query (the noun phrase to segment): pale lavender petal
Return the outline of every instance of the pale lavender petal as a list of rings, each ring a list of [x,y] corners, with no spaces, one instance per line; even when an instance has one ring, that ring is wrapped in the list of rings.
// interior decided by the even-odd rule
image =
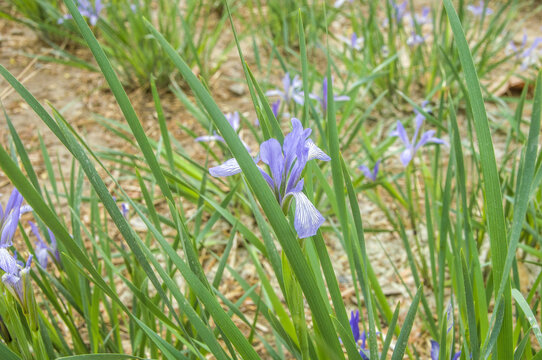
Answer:
[[[456,353],[455,353],[452,359],[452,360],[456,360],[460,358],[461,354],[461,351],[460,351]]]
[[[357,168],[363,172],[364,176],[374,181],[371,170],[365,165],[361,165]]]
[[[203,142],[218,141],[225,142],[224,140],[221,136],[217,135],[205,135],[207,136],[202,136],[195,138],[195,141],[198,142]]]
[[[408,136],[405,129],[404,128],[403,124],[399,121],[397,121],[397,129],[392,134],[392,136],[396,136],[400,138],[400,139],[406,147],[410,147],[410,142],[408,138]]]
[[[237,132],[240,127],[240,117],[238,112],[236,111],[237,112],[225,114],[225,116],[227,120],[235,131]]]
[[[350,97],[345,95],[341,95],[339,96],[334,96],[334,100],[337,102],[342,101],[346,101],[350,100]]]
[[[317,159],[325,161],[330,161],[331,159],[328,155],[323,152],[311,139],[307,139],[305,142],[305,146],[309,147],[308,148],[308,157],[307,161],[314,160],[312,159]]]
[[[260,149],[260,155],[263,162],[269,166],[274,183],[276,189],[280,189],[280,185],[281,186],[284,168],[284,156],[282,152],[282,148],[279,142],[276,139],[272,138],[261,144]]]
[[[279,99],[273,103],[272,106],[272,111],[276,119],[277,118],[278,120],[278,115],[280,104],[280,99]]]
[[[279,96],[283,98],[285,97],[283,92],[277,89],[273,90],[270,90],[265,93],[266,96]]]
[[[401,153],[400,158],[400,159],[402,163],[405,167],[409,164],[412,159],[413,155],[414,155],[412,149],[408,148],[407,148]]]
[[[231,176],[239,173],[242,171],[236,159],[232,158],[220,165],[209,169],[210,174],[215,177],[220,177]]]
[[[303,239],[315,235],[320,226],[322,225],[325,220],[324,218],[303,192],[295,192],[290,194],[296,199],[296,205],[294,219],[294,226],[298,234],[299,238]]]
[[[19,268],[17,264],[16,260],[9,252],[6,248],[0,248],[0,269],[7,273],[17,273],[17,272]]]

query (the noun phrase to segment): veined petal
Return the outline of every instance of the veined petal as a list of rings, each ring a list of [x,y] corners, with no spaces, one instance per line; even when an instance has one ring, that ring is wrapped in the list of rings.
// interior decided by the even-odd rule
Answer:
[[[212,176],[217,177],[222,177],[234,175],[239,173],[242,171],[236,159],[234,158],[228,160],[222,164],[215,167],[210,168],[209,171]]]
[[[0,235],[0,247],[8,247],[12,245],[12,239],[17,227],[19,221],[20,215],[20,206],[16,206],[12,212],[8,213],[6,211],[4,222],[0,227],[1,234]]]
[[[283,98],[285,97],[284,94],[284,92],[277,89],[273,89],[275,90],[270,90],[265,93],[266,96],[279,96]]]
[[[262,161],[269,166],[274,183],[275,187],[278,189],[280,188],[282,181],[283,174],[284,168],[284,156],[282,152],[282,148],[279,142],[276,139],[272,138],[261,144],[260,149],[260,156]]]
[[[225,142],[223,138],[221,136],[217,135],[207,135],[205,136],[201,136],[196,138],[195,141],[198,142],[203,142],[218,141]]]
[[[0,269],[7,273],[17,273],[19,269],[18,265],[15,258],[12,256],[6,248],[0,248]]]
[[[320,213],[303,192],[292,192],[291,195],[296,199],[296,205],[294,219],[294,226],[298,234],[299,238],[303,239],[315,235],[319,227],[322,225],[325,220]]]
[[[337,102],[342,101],[346,101],[350,100],[350,97],[346,95],[341,95],[339,96],[334,96],[334,100]]]
[[[323,152],[311,139],[307,139],[305,142],[305,146],[308,147],[308,157],[307,161],[309,161],[313,159],[317,159],[325,161],[330,161],[331,159],[328,155]]]

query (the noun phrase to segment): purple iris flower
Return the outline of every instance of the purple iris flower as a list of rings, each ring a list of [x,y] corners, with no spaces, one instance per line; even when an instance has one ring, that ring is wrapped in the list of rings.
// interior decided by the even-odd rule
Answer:
[[[431,360],[439,360],[440,346],[438,342],[434,340],[431,340],[431,350],[430,354],[431,356]],[[461,355],[461,351],[457,352],[451,357],[451,360],[455,360],[459,359]]]
[[[128,216],[129,208],[129,204],[125,202],[122,202],[121,205],[121,210],[122,214],[126,219]]]
[[[27,299],[25,295],[26,291],[31,291],[29,274],[32,259],[32,255],[30,255],[25,266],[24,267],[10,254],[6,248],[0,248],[0,267],[5,273],[2,277],[2,281],[7,288],[20,303],[25,313],[29,312],[28,311]]]
[[[60,255],[57,246],[56,238],[49,228],[47,229],[51,243],[50,245],[43,240],[37,227],[33,222],[29,221],[30,226],[32,231],[37,239],[35,251],[36,257],[38,262],[44,269],[47,267],[48,261],[49,256],[55,260],[60,264]]]
[[[415,132],[412,140],[410,140],[402,123],[398,119],[397,124],[397,129],[393,131],[389,136],[398,136],[405,146],[405,150],[401,154],[400,158],[403,165],[406,167],[414,157],[417,150],[428,143],[442,144],[447,145],[447,144],[444,140],[434,137],[435,130],[431,130],[424,132],[418,141],[418,134],[425,118],[421,113],[415,110],[416,116],[415,120],[416,124]],[[427,102],[423,102],[422,108],[426,109]]]
[[[414,47],[423,43],[424,43],[425,39],[426,38],[422,36],[414,31],[413,30],[411,34],[407,39],[406,44],[410,47]]]
[[[98,22],[100,13],[104,7],[101,0],[95,0],[94,7],[89,0],[76,0],[76,4],[81,15],[88,18],[91,26],[95,26]],[[60,18],[56,21],[60,24],[64,22],[65,20],[72,19],[72,14],[67,14]]]
[[[472,5],[468,5],[467,8],[473,15],[480,17],[483,15],[486,16],[490,15],[494,12],[493,11],[492,9],[486,6],[483,0],[480,0],[478,6]],[[485,9],[485,14],[484,12]]]
[[[539,67],[542,56],[542,52],[539,46],[542,42],[542,37],[535,38],[531,45],[527,47],[527,36],[525,33],[523,37],[522,43],[518,49],[512,41],[509,46],[513,53],[515,53],[518,60],[521,60],[521,69],[524,70],[532,66]]]
[[[340,40],[353,50],[359,51],[363,49],[364,43],[364,37],[358,37],[357,33],[354,32],[350,37],[340,36],[342,35],[340,35],[336,37]]]
[[[7,248],[12,246],[12,240],[18,224],[21,215],[32,210],[29,206],[22,206],[23,198],[17,189],[14,188],[4,210],[0,203],[0,248]]]
[[[289,73],[286,73],[282,80],[283,84],[283,90],[276,89],[267,91],[265,96],[280,96],[285,103],[289,104],[291,100],[292,100],[301,105],[305,104],[304,103],[304,97],[303,93],[300,89],[302,86],[302,81],[300,80],[298,75],[295,75],[293,79],[290,77]]]
[[[413,18],[411,19],[411,23],[413,27],[415,24],[422,25],[429,24],[431,23],[431,19],[429,16],[430,12],[430,8],[428,7],[423,7],[421,14],[415,13]]]
[[[350,325],[356,345],[358,345],[360,349],[360,354],[363,360],[369,360],[369,357],[365,354],[364,350],[366,350],[366,342],[367,338],[366,336],[366,332],[364,331],[360,333],[359,324],[359,310],[354,311],[356,312],[352,311],[351,310]]]
[[[261,173],[273,191],[277,200],[286,213],[293,197],[296,203],[294,218],[294,226],[300,238],[306,238],[314,235],[325,220],[320,213],[303,192],[304,182],[301,176],[307,162],[313,159],[329,161],[330,157],[317,147],[309,137],[312,129],[304,129],[299,119],[293,118],[292,122],[293,130],[285,138],[282,146],[276,139],[272,138],[262,143],[260,147],[260,156],[255,158],[255,163],[261,161],[268,166],[271,175],[260,168]],[[220,165],[209,169],[211,175],[217,177],[236,175],[242,171],[236,159],[232,158]]]
[[[312,99],[317,100],[320,104],[323,112],[325,113],[327,109],[328,91],[328,87],[327,78],[326,76],[323,80],[322,85],[322,96],[311,94],[308,96]],[[340,96],[334,96],[334,101],[338,102],[339,101],[347,101],[351,99],[348,96],[344,95]]]
[[[238,112],[224,114],[225,118],[237,133],[240,128],[240,117]],[[213,130],[213,135],[208,135],[198,137],[194,140],[198,142],[202,142],[219,141],[225,143],[224,139]],[[250,148],[245,142],[241,140],[246,149],[250,152]]]
[[[361,165],[357,168],[362,171],[365,177],[366,177],[372,181],[376,181],[378,175],[379,169],[379,167],[381,160],[378,160],[375,164],[373,170],[371,170],[365,165]]]

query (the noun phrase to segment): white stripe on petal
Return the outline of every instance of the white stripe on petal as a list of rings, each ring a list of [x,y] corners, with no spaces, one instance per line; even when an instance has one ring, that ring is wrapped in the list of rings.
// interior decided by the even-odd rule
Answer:
[[[323,152],[311,139],[307,139],[304,145],[308,147],[308,156],[307,161],[309,161],[313,159],[317,159],[325,161],[330,161],[331,159],[328,155]]]
[[[325,220],[323,217],[303,192],[293,192],[289,194],[294,196],[296,203],[294,222],[294,226],[300,239],[305,238],[315,235],[318,229]]]
[[[210,174],[215,177],[229,176],[237,174],[241,172],[241,169],[236,159],[232,158],[220,165],[209,169]]]

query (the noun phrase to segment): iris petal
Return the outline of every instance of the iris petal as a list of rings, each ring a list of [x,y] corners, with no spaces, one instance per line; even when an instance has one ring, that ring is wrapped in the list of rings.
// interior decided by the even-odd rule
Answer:
[[[282,148],[279,142],[276,139],[272,138],[261,144],[260,149],[260,156],[262,161],[269,166],[274,183],[275,187],[278,189],[280,188],[282,181],[283,174],[284,168],[284,156],[282,152]]]
[[[314,160],[312,159],[317,159],[325,161],[330,161],[331,159],[328,155],[323,152],[311,139],[307,139],[304,145],[308,147],[308,157],[307,161]]]
[[[241,172],[241,169],[236,159],[232,158],[220,165],[209,169],[210,174],[215,177],[220,177],[231,176],[237,174]]]
[[[292,192],[291,195],[296,199],[296,205],[294,219],[294,226],[298,234],[299,238],[303,239],[315,235],[318,229],[323,223],[325,220],[320,213],[303,192]]]

